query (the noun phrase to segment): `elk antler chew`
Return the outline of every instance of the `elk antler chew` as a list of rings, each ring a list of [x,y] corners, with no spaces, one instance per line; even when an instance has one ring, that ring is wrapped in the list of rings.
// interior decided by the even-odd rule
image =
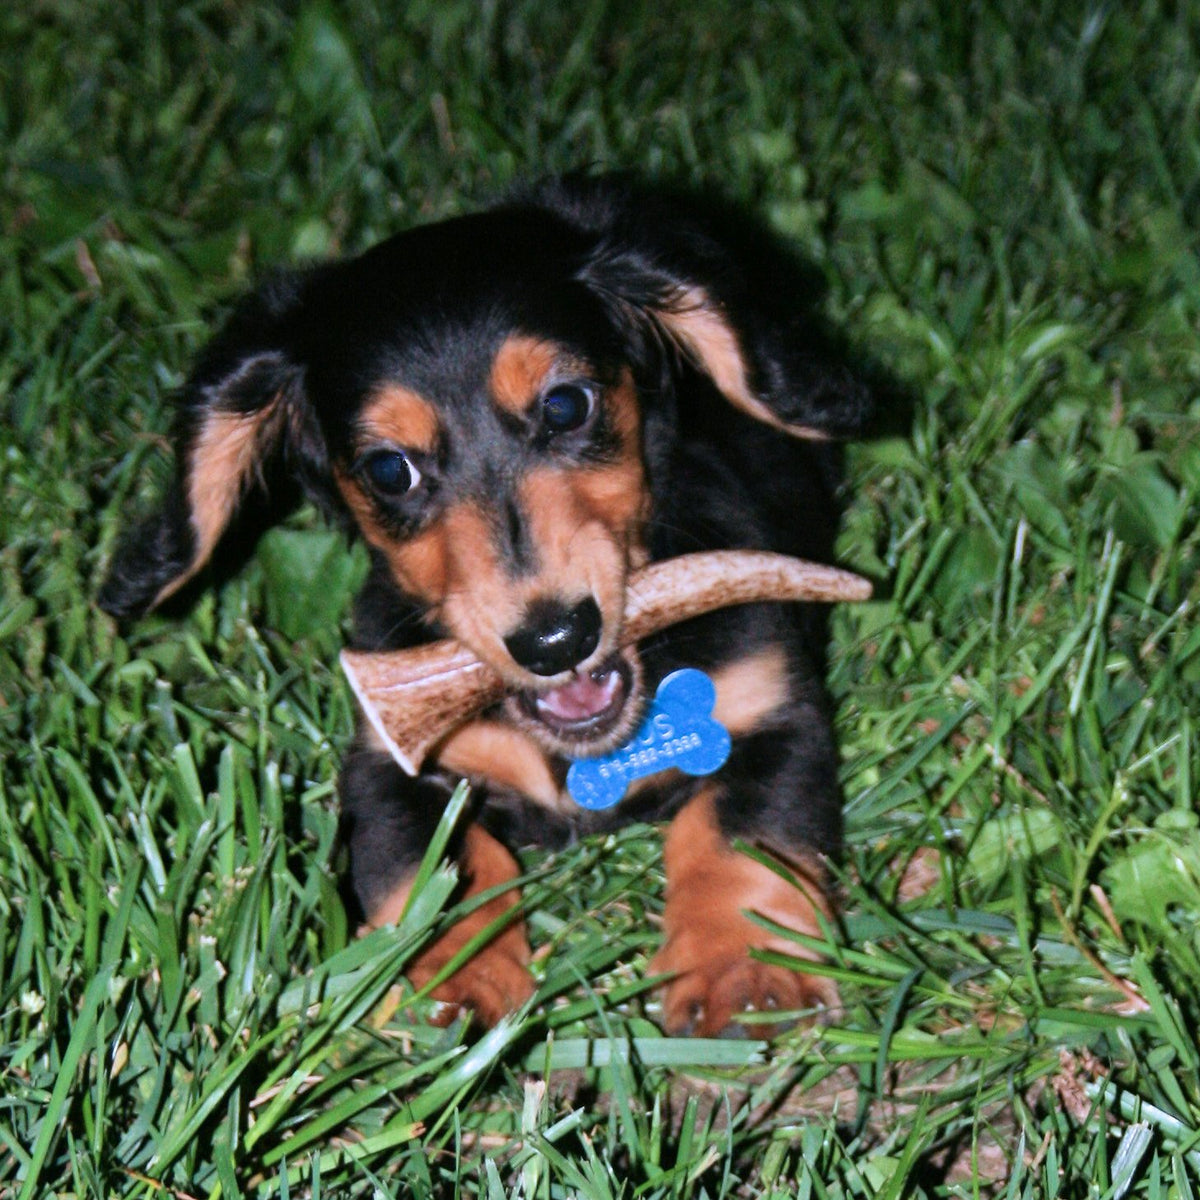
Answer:
[[[398,763],[411,775],[416,775],[431,748],[474,714],[503,697],[510,688],[499,674],[456,640],[449,639],[404,650],[372,653],[344,651],[341,664],[364,712]],[[629,576],[627,608],[619,641],[625,647],[664,628],[721,607],[761,601],[802,601],[831,602],[865,600],[872,594],[870,582],[847,571],[771,552],[730,550],[690,554],[651,564]]]

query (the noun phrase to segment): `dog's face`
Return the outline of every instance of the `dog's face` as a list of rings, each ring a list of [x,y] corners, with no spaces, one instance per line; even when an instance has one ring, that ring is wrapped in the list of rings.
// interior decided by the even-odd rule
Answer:
[[[422,605],[429,619],[470,647],[510,683],[509,715],[549,750],[567,753],[608,749],[630,731],[640,709],[640,674],[635,651],[619,648],[627,573],[645,560],[643,530],[648,504],[641,444],[641,389],[622,334],[597,297],[568,273],[572,256],[531,237],[524,247],[494,221],[476,219],[456,229],[456,257],[446,262],[441,228],[400,237],[342,269],[333,291],[372,294],[377,302],[366,327],[340,328],[345,318],[328,313],[316,324],[329,352],[309,371],[308,396],[320,420],[338,494],[404,594]],[[431,283],[414,299],[405,281],[427,273]],[[497,263],[496,238],[504,238],[503,262]],[[339,349],[357,342],[351,357]]]
[[[674,405],[672,381],[685,362],[732,405],[797,437],[822,437],[854,426],[862,400],[803,346],[791,347],[764,291],[718,240],[625,192],[585,183],[551,186],[529,201],[403,233],[359,257],[276,280],[247,298],[201,359],[185,390],[178,436],[179,474],[164,506],[123,544],[100,602],[117,615],[137,614],[173,593],[206,564],[237,514],[274,479],[286,475],[327,508],[349,513],[399,589],[436,632],[455,635],[510,682],[508,714],[547,750],[577,754],[609,749],[632,729],[643,699],[636,651],[620,647],[628,573],[646,560],[645,530],[651,504],[644,456],[648,415]]]

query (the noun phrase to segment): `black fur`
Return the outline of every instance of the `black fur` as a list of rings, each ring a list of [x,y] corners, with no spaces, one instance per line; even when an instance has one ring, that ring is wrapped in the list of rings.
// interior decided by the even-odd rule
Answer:
[[[519,436],[488,412],[480,388],[497,345],[516,332],[551,340],[593,363],[606,386],[628,367],[636,384],[649,503],[645,542],[653,559],[714,548],[765,548],[828,562],[837,526],[838,451],[832,443],[792,438],[731,405],[672,325],[680,307],[698,288],[734,336],[753,396],[782,422],[838,438],[861,433],[871,412],[871,394],[812,311],[817,289],[771,239],[726,215],[616,181],[573,178],[546,183],[488,211],[401,234],[354,259],[275,278],[242,304],[205,354],[184,391],[178,437],[180,477],[161,510],[123,542],[99,602],[123,618],[148,609],[172,580],[197,567],[185,487],[199,428],[213,411],[253,415],[281,406],[261,436],[261,465],[233,485],[261,509],[263,485],[284,478],[329,512],[349,518],[333,472],[354,473],[361,406],[381,381],[396,381],[432,402],[451,430],[452,449],[430,461],[428,473],[439,505],[463,498],[492,506],[513,560],[537,558],[513,504],[520,481],[547,453],[582,468],[611,460],[616,438],[599,417],[594,435],[568,452]],[[782,647],[789,668],[790,698],[765,725],[739,741],[721,777],[725,785],[719,816],[724,832],[781,850],[837,853],[841,836],[835,747],[823,682],[824,613],[804,606],[759,605],[716,613],[668,630],[640,648],[649,685],[679,665],[718,668],[760,647]],[[354,890],[367,914],[420,860],[453,781],[435,767],[411,780],[384,754],[359,741],[341,774],[341,796]],[[480,819],[505,841],[549,843],[635,819],[663,819],[678,809],[696,787],[688,780],[645,792],[605,814],[564,815],[504,790],[477,788]],[[355,608],[355,644],[366,649],[398,648],[452,634],[395,581],[385,554],[375,549],[372,572]],[[397,543],[423,529],[432,499],[376,502],[377,521]]]

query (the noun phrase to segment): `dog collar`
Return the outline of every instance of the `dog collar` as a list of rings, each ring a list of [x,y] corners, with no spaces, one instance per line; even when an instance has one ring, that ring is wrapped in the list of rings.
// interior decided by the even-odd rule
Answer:
[[[568,792],[581,807],[595,811],[616,806],[632,781],[673,767],[691,776],[709,775],[725,763],[731,751],[731,734],[711,715],[717,694],[711,679],[701,670],[686,667],[663,678],[639,728],[623,746],[603,756],[573,761],[566,780]]]

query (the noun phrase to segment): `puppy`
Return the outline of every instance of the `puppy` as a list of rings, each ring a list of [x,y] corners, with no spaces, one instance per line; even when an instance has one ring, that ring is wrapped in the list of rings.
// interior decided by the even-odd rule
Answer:
[[[752,949],[798,950],[749,919],[751,911],[805,934],[817,934],[827,904],[821,860],[839,849],[841,795],[823,675],[823,619],[810,605],[749,605],[691,620],[630,649],[618,648],[629,572],[644,563],[702,549],[757,548],[828,561],[837,524],[837,439],[860,432],[871,410],[869,391],[821,332],[803,276],[768,239],[701,207],[608,178],[550,180],[492,209],[398,234],[358,257],[275,277],[243,301],[200,359],[182,393],[176,438],[178,473],[159,509],[121,543],[99,603],[116,617],[138,616],[197,576],[246,513],[277,515],[303,495],[359,533],[370,548],[371,572],[354,610],[357,649],[398,649],[452,634],[506,679],[510,697],[446,738],[417,777],[404,775],[368,728],[361,728],[341,773],[340,794],[353,890],[369,926],[395,921],[452,788],[464,776],[474,783],[473,818],[455,846],[465,893],[500,892],[419,956],[410,975],[425,985],[488,923],[512,910],[517,867],[509,846],[558,843],[634,820],[666,821],[664,942],[650,969],[665,976],[662,1017],[668,1031],[717,1034],[746,1009],[803,1009],[833,1001],[829,981],[754,959]],[[733,735],[729,761],[707,779],[667,772],[639,781],[615,808],[592,814],[563,791],[569,760],[609,751],[632,733],[658,680],[682,665],[704,669],[716,684],[715,714]],[[526,932],[516,919],[432,994],[490,1024],[532,995]],[[782,874],[732,848],[734,838],[756,845],[786,870]]]

